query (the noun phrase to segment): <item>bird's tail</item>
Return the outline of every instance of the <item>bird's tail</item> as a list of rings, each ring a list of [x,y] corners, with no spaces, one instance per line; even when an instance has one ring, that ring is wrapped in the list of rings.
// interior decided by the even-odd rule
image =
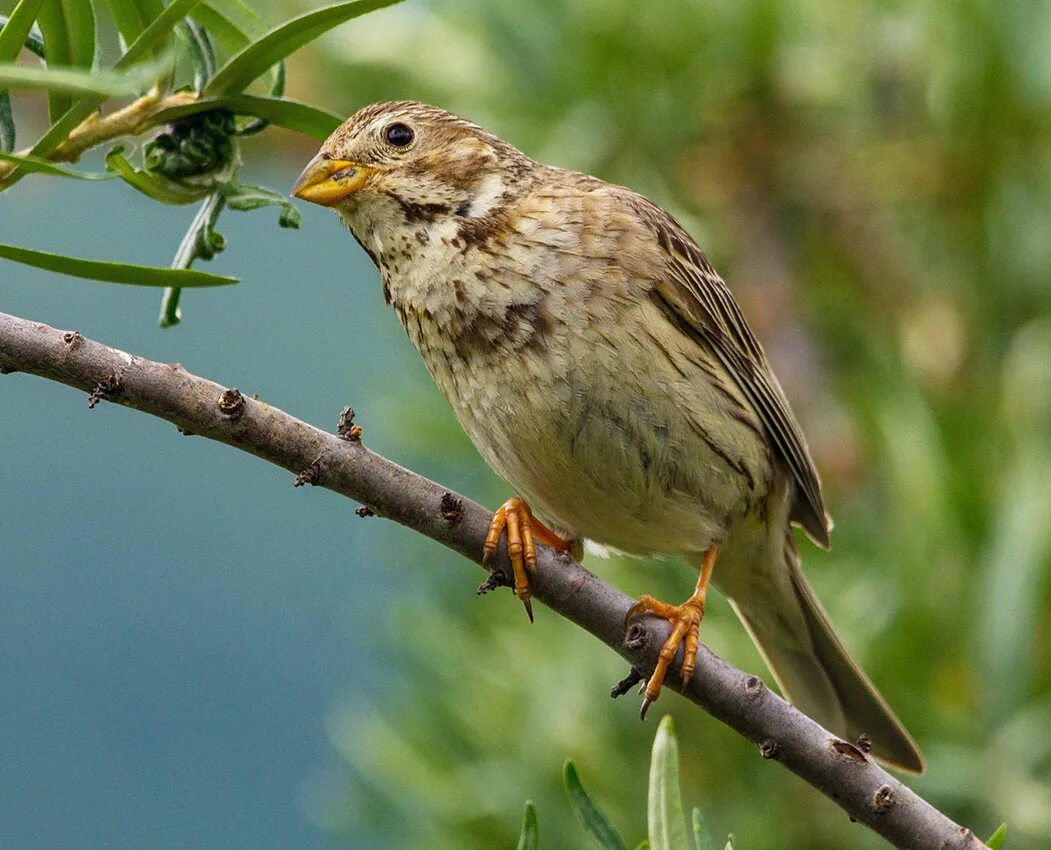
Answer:
[[[781,580],[750,583],[746,593],[730,601],[768,665],[785,697],[800,709],[834,733],[852,742],[865,733],[871,743],[873,755],[883,762],[906,771],[920,773],[924,771],[924,760],[916,744],[884,699],[844,647],[801,570],[799,554],[790,535],[783,546],[784,569],[775,569]]]

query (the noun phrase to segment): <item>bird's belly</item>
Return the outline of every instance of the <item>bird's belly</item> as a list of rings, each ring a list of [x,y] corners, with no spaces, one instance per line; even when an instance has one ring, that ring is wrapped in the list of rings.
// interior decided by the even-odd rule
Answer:
[[[764,495],[763,449],[755,432],[723,415],[718,406],[726,402],[700,375],[672,375],[651,357],[629,364],[612,349],[608,359],[589,351],[574,352],[571,346],[520,349],[512,353],[454,357],[433,344],[420,349],[435,380],[450,401],[465,430],[490,466],[548,522],[567,537],[585,538],[634,554],[699,552],[724,538],[736,518],[749,512]]]

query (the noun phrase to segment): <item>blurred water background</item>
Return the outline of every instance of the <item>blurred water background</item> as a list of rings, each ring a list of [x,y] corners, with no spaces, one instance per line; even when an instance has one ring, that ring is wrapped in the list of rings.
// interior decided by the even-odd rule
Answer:
[[[680,217],[728,280],[770,355],[810,439],[836,524],[831,554],[803,544],[807,571],[844,638],[919,740],[930,766],[914,788],[982,835],[1006,819],[1014,847],[1051,847],[1051,281],[1051,11],[1047,2],[699,2],[413,0],[345,26],[289,63],[290,93],[348,114],[370,100],[418,97],[468,115],[535,156],[638,188]],[[111,404],[88,412],[81,394],[17,374],[0,382],[0,847],[513,847],[524,799],[537,801],[543,848],[584,846],[559,783],[563,758],[575,758],[586,784],[630,840],[644,836],[647,753],[656,724],[639,725],[634,697],[611,703],[607,688],[626,671],[612,653],[542,609],[531,628],[508,592],[476,599],[477,569],[381,519],[358,520],[349,502],[320,490],[293,490],[289,474]],[[331,215],[309,208],[300,232],[278,231],[273,213],[227,214],[219,221],[230,247],[211,265],[244,278],[241,287],[187,293],[182,326],[156,329],[157,292],[62,279],[10,264],[0,265],[0,309],[84,334],[238,387],[329,429],[343,404],[355,406],[369,447],[492,506],[508,495],[468,444],[382,298],[374,270]],[[799,780],[759,758],[747,743],[669,694],[657,707],[677,717],[687,805],[701,804],[717,834],[734,831],[740,847],[876,848],[882,844]],[[58,183],[31,177],[0,197],[0,240],[30,247],[154,264],[170,260],[190,213],[156,208],[123,185]],[[314,149],[312,142],[277,131],[245,146],[252,178],[285,188]],[[616,560],[588,565],[626,591],[678,599],[693,585],[686,568]],[[737,664],[766,673],[727,605],[718,602],[705,622],[704,640]],[[287,0],[263,11],[275,22],[297,7]]]

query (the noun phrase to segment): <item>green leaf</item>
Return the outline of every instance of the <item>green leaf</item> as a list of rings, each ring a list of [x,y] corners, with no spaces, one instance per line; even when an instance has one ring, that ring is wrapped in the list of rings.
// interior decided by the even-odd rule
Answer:
[[[692,811],[692,824],[694,839],[697,850],[716,850],[710,834],[704,817],[699,807],[695,807]]]
[[[583,787],[574,763],[568,759],[564,766],[564,785],[572,806],[581,824],[597,845],[604,850],[625,850],[625,845],[619,833],[592,800]]]
[[[13,116],[10,94],[5,90],[0,92],[0,152],[6,152],[14,149],[16,142],[16,129]]]
[[[115,63],[112,69],[121,70],[134,65],[169,37],[175,25],[198,6],[201,0],[173,0],[164,9],[162,13],[155,17]]]
[[[281,207],[279,222],[282,227],[298,229],[301,220],[301,216],[297,208],[283,195],[273,190],[263,187],[246,184],[234,183],[228,183],[224,185],[223,191],[227,205],[231,209],[239,211],[249,211],[268,206],[276,205]]]
[[[649,785],[648,824],[649,839],[652,850],[686,850],[690,847],[681,800],[679,782],[678,752],[672,717],[666,714],[659,724],[652,751]]]
[[[269,28],[266,22],[256,11],[241,0],[206,0],[194,15],[219,41],[224,48],[231,53],[236,52],[249,43],[265,35]]]
[[[210,186],[196,187],[186,186],[163,177],[134,167],[123,154],[123,148],[119,146],[109,152],[106,157],[106,168],[118,175],[131,186],[152,199],[168,204],[183,205],[195,202],[211,193],[214,189]]]
[[[85,180],[102,180],[113,179],[118,175],[114,174],[80,171],[54,163],[48,160],[32,156],[0,152],[0,160],[17,164],[25,171]]]
[[[90,0],[45,0],[38,13],[37,21],[44,38],[48,68],[90,68],[95,55],[95,16]],[[89,93],[97,90],[90,88],[69,88],[54,86],[46,87],[49,93],[49,111],[52,122],[58,120],[74,103],[73,93]]]
[[[200,92],[215,73],[217,66],[215,50],[209,33],[190,17],[176,26],[176,35],[186,43],[194,73],[194,90]]]
[[[517,846],[517,850],[537,850],[538,844],[538,828],[536,812],[532,801],[526,801],[524,809],[523,822]]]
[[[10,63],[0,63],[0,86],[6,89],[43,90],[53,93],[102,96],[103,98],[132,95],[151,84],[171,67],[171,55],[153,63],[139,65],[122,72],[84,70],[72,67],[49,66],[42,68]]]
[[[113,70],[121,70],[132,66],[148,54],[165,39],[176,24],[199,4],[202,0],[173,0],[160,15],[154,19],[114,64]],[[106,98],[100,95],[89,95],[82,98],[43,134],[28,153],[36,156],[43,157],[55,150],[79,124],[100,106]],[[22,177],[18,171],[0,181],[0,189],[7,187]]]
[[[271,30],[267,34],[245,47],[230,59],[218,72],[204,92],[210,95],[228,94],[242,91],[254,80],[300,47],[314,40],[332,28],[362,14],[392,5],[401,0],[349,0],[305,13]]]
[[[43,42],[30,31],[43,0],[20,0],[9,18],[0,16],[0,64],[15,61],[24,44],[43,58]],[[14,120],[10,93],[5,89],[0,91],[0,151],[12,151],[16,144],[16,127]]]
[[[269,92],[270,97],[280,99],[284,93],[286,78],[286,63],[283,61],[274,66],[276,73]],[[244,137],[258,134],[264,130],[272,123],[268,119],[257,118],[239,128],[238,135]]]
[[[648,839],[642,839],[639,843],[633,850],[650,850],[650,845]]]
[[[136,39],[150,22],[160,15],[164,7],[161,0],[108,0],[108,4],[124,44],[129,46]]]
[[[1003,850],[1006,838],[1007,828],[1007,823],[1002,823],[985,843],[992,850]]]
[[[207,97],[192,103],[163,110],[155,116],[156,123],[171,123],[187,115],[218,108],[227,109],[237,115],[250,115],[265,119],[276,125],[303,133],[319,140],[325,140],[344,120],[334,113],[293,99],[246,95],[233,95],[222,97]]]
[[[11,260],[35,267],[75,277],[113,283],[160,287],[174,286],[181,287],[209,287],[230,285],[240,282],[237,278],[206,273],[189,269],[176,269],[145,266],[72,257],[3,244],[0,244],[0,258]]]
[[[209,0],[200,7],[195,15],[216,39],[228,55],[233,55],[252,42],[262,37],[269,30],[269,26],[257,12],[241,0]],[[272,90],[276,87],[278,70],[274,68],[267,72],[272,79],[270,94],[281,94]]]
[[[16,58],[29,37],[32,26],[36,19],[43,0],[20,0],[13,10],[0,32],[0,62],[11,62]]]

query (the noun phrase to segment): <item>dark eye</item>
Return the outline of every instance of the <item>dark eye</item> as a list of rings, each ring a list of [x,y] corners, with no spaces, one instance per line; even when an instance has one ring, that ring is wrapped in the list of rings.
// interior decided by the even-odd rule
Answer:
[[[412,129],[404,123],[397,122],[388,126],[385,131],[385,137],[387,142],[396,147],[405,147],[412,143],[414,139],[414,133]]]

